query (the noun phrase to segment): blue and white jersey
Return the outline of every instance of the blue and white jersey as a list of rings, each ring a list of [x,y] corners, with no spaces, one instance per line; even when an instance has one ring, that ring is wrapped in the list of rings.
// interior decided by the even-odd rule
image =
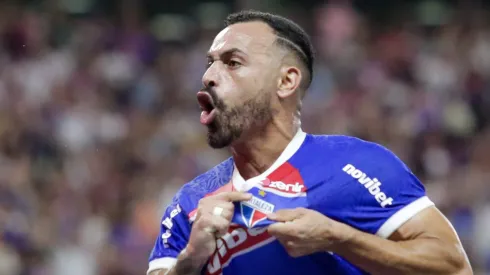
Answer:
[[[308,274],[313,275],[368,274],[338,255],[327,252],[323,252],[297,258],[290,257],[280,243],[267,233],[267,226],[273,222],[266,218],[266,214],[277,210],[301,207],[309,208],[364,232],[387,238],[403,224],[422,210],[433,205],[426,195],[422,184],[403,162],[387,149],[377,144],[346,136],[319,136],[307,134],[300,131],[273,165],[261,175],[247,180],[242,179],[231,158],[227,160],[183,186],[176,195],[164,214],[161,225],[161,233],[158,237],[149,259],[149,272],[161,268],[169,268],[175,264],[177,256],[187,245],[199,200],[203,197],[225,191],[237,190],[252,192],[253,198],[248,202],[236,203],[233,222],[227,234],[217,240],[217,249],[200,274],[209,275],[232,275]]]

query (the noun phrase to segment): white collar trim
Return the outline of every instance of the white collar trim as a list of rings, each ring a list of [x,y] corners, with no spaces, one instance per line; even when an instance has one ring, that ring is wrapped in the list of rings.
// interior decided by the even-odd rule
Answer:
[[[262,180],[278,168],[292,157],[299,149],[303,143],[306,137],[306,133],[299,129],[291,141],[286,147],[277,160],[265,171],[261,174],[252,178],[245,180],[240,174],[234,162],[234,169],[232,177],[232,181],[234,189],[241,191],[247,191],[254,185]]]

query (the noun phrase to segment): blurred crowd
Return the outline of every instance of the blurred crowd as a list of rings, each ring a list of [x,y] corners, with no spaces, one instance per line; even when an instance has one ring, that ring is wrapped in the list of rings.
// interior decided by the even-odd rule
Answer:
[[[210,150],[205,141],[205,130],[199,123],[199,109],[195,99],[205,67],[205,54],[227,11],[219,5],[208,5],[201,20],[190,20],[186,16],[161,15],[149,20],[140,14],[134,5],[123,5],[115,17],[96,14],[80,16],[53,1],[42,9],[0,3],[0,275],[133,275],[146,273],[148,255],[158,234],[160,217],[164,208],[181,185],[228,157],[227,150]],[[424,183],[430,196],[452,222],[460,236],[477,274],[490,274],[490,17],[484,9],[451,9],[435,1],[417,7],[417,16],[400,16],[390,24],[374,25],[349,5],[321,5],[306,13],[294,13],[286,8],[280,11],[308,28],[318,52],[314,80],[303,106],[303,130],[313,133],[346,134],[381,143],[399,155]]]

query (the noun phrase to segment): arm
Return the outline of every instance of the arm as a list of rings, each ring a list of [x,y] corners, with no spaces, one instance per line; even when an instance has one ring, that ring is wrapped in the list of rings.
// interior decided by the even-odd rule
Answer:
[[[147,274],[152,275],[199,275],[211,256],[216,250],[216,238],[225,234],[228,230],[234,211],[234,206],[233,202],[249,200],[252,195],[240,192],[223,192],[201,199],[197,208],[196,217],[191,230],[188,221],[184,221],[183,215],[179,215],[181,207],[177,206],[174,210],[166,210],[170,215],[170,219],[164,218],[162,222],[162,237],[158,239],[150,257],[149,269]],[[218,214],[216,209],[220,209]],[[180,220],[180,227],[178,222]]]
[[[347,241],[337,248],[337,253],[367,271],[376,274],[473,274],[461,244],[453,227],[426,196],[425,189],[419,179],[412,173],[408,167],[391,152],[383,147],[371,144],[363,149],[356,150],[358,155],[353,156],[351,160],[353,169],[342,170],[352,178],[357,178],[352,173],[364,172],[366,176],[378,179],[380,183],[380,188],[368,189],[370,192],[357,192],[359,188],[353,188],[349,190],[359,201],[352,201],[351,216],[347,216]],[[380,201],[367,197],[377,191],[383,191],[387,197],[394,198],[387,204],[376,204]],[[349,185],[359,187],[360,181],[356,180],[352,181],[348,180]],[[371,161],[365,161],[367,155]]]
[[[298,209],[290,211],[277,211],[271,219],[280,222],[269,226],[269,233],[277,237],[291,256],[302,256],[321,251],[331,251],[356,266],[372,274],[387,274],[460,275],[473,274],[457,235],[451,225],[426,196],[425,189],[422,184],[408,168],[390,152],[385,149],[370,145],[368,149],[360,147],[349,155],[349,164],[333,166],[340,173],[335,176],[333,184],[338,186],[336,196],[343,199],[330,204],[335,197],[324,198],[332,191],[326,188],[332,184],[319,185],[314,189],[310,189],[310,209]]]
[[[422,211],[404,224],[390,236],[389,240],[365,233],[348,226],[344,227],[347,239],[334,247],[333,251],[371,274],[420,274],[469,275],[473,273],[461,244],[451,225],[443,215],[433,206]]]
[[[167,270],[168,270],[175,266],[180,256],[181,252],[185,247],[188,241],[191,229],[190,226],[187,213],[183,210],[176,198],[167,208],[162,218],[160,229],[160,233],[157,238],[153,249],[149,258],[149,268],[146,274],[165,274]]]
[[[176,263],[172,268],[168,269],[160,269],[150,272],[149,275],[199,275],[205,263],[197,264],[193,261],[191,257],[184,253],[181,253],[177,259]]]

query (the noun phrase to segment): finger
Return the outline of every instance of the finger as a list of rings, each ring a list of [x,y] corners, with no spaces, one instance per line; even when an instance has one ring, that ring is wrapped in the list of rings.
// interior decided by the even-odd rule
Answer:
[[[281,222],[294,221],[294,220],[299,218],[303,215],[303,211],[302,210],[298,208],[299,209],[282,209],[277,211],[273,213],[268,214],[268,218],[275,221]]]
[[[229,220],[226,219],[221,217],[215,217],[213,220],[213,227],[216,229],[215,236],[219,238],[220,237],[227,233],[229,228],[230,224]]]
[[[219,200],[214,199],[216,200],[201,200],[198,205],[198,211],[205,212],[212,212],[215,207],[219,207],[226,210],[233,211],[235,205],[231,202]]]
[[[273,236],[280,238],[289,237],[294,237],[294,227],[292,223],[285,223],[280,222],[269,225],[268,229],[268,233]]]
[[[286,250],[291,257],[296,258],[301,257],[306,255],[303,251],[302,249],[297,248],[293,246],[287,246]]]
[[[233,203],[229,202],[220,202],[214,205],[212,205],[206,206],[205,210],[209,215],[222,217],[228,220],[230,222],[232,218],[234,213],[234,207]]]
[[[227,229],[218,229],[211,227],[205,227],[203,230],[207,233],[211,234],[212,235],[217,239],[222,238],[226,233],[227,235],[228,231]]]
[[[229,202],[242,201],[246,201],[251,199],[252,197],[253,196],[249,193],[233,191],[229,192],[225,192],[215,195],[215,198],[224,200]]]
[[[222,217],[207,215],[208,216],[203,216],[197,221],[196,222],[197,228],[195,229],[199,230],[202,230],[210,234],[221,236],[227,233],[230,223],[228,220]]]
[[[283,239],[278,239],[281,244],[288,254],[290,256],[294,258],[295,258],[307,255],[306,251],[294,241]]]
[[[284,239],[278,239],[280,243],[286,251],[287,252],[289,256],[293,257],[297,257],[298,253],[296,252],[298,252],[294,244],[294,242]]]

